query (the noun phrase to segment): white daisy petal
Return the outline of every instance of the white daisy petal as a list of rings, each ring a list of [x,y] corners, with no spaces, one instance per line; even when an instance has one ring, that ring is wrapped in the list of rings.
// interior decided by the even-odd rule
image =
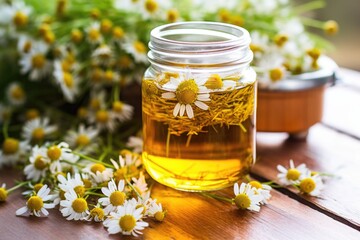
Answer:
[[[201,109],[206,110],[208,110],[209,106],[204,103],[200,101],[195,101],[194,104]]]

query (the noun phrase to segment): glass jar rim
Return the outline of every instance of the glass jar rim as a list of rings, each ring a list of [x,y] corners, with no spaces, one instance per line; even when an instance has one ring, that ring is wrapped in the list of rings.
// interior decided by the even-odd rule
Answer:
[[[245,29],[231,24],[217,22],[203,21],[187,21],[183,22],[180,22],[162,25],[153,29],[150,34],[150,41],[149,45],[150,49],[165,49],[169,51],[176,51],[180,50],[183,52],[192,51],[193,48],[196,48],[198,52],[203,50],[207,52],[216,51],[221,51],[233,48],[240,48],[248,46],[251,40],[249,32]],[[202,36],[206,35],[210,37],[216,37],[218,40],[201,41],[172,39],[171,36],[175,36],[178,38],[182,35],[195,35]]]

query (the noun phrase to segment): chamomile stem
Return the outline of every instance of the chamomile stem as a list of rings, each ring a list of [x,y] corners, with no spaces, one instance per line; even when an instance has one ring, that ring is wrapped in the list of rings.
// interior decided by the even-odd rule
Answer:
[[[8,137],[8,131],[9,123],[9,119],[6,119],[3,125],[3,130],[2,128],[3,132],[4,139],[7,139]]]
[[[102,164],[107,167],[113,168],[113,166],[109,164],[105,163],[93,158],[87,156],[80,153],[74,152],[72,152],[76,155],[80,157],[90,161],[96,163]]]
[[[318,28],[322,29],[324,25],[324,23],[320,21],[314,19],[306,18],[303,17],[302,20],[303,24],[311,27]]]
[[[102,197],[104,197],[104,195],[99,193],[91,192],[85,192],[85,195],[92,195]]]
[[[125,176],[125,180],[126,182],[129,186],[136,194],[142,201],[142,196],[140,194],[130,182]]]
[[[9,189],[7,189],[8,194],[9,193],[25,185],[29,183],[29,181],[25,181],[27,182],[18,183],[20,184],[16,185],[13,187]]]
[[[325,2],[321,0],[317,1],[312,1],[298,6],[294,8],[295,12],[299,14],[299,15],[305,12],[306,12],[322,8],[325,6]]]
[[[219,200],[230,203],[232,204],[233,202],[233,200],[229,198],[220,196],[215,194],[207,193],[199,193],[202,195],[206,197],[215,198],[213,199]]]

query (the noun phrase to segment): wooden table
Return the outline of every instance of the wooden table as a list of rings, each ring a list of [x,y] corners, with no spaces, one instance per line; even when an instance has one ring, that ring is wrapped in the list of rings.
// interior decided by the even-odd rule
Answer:
[[[164,223],[150,222],[150,227],[145,230],[141,238],[148,239],[290,239],[360,239],[360,78],[360,73],[342,68],[340,74],[342,81],[334,87],[327,88],[323,121],[310,129],[307,141],[296,141],[288,139],[287,134],[279,133],[259,133],[257,140],[257,150],[258,160],[252,171],[252,177],[263,181],[276,179],[277,172],[276,168],[277,164],[287,165],[290,158],[294,159],[296,163],[305,163],[313,170],[335,174],[337,176],[327,180],[325,188],[319,198],[308,197],[297,194],[294,189],[278,189],[272,191],[272,198],[269,204],[263,207],[259,213],[240,211],[234,206],[212,199],[203,197],[195,193],[180,192],[156,184],[153,190],[153,197],[157,198],[169,212]],[[15,217],[15,211],[25,203],[18,190],[15,194],[11,195],[5,204],[0,204],[0,240],[21,239],[133,239],[116,235],[108,235],[106,230],[99,224],[66,221],[57,210],[52,210],[49,217],[40,219],[32,217]],[[1,170],[0,175],[0,182],[5,182],[11,187],[14,176],[20,177],[20,173],[15,170]],[[219,193],[232,198],[232,189],[225,189]]]

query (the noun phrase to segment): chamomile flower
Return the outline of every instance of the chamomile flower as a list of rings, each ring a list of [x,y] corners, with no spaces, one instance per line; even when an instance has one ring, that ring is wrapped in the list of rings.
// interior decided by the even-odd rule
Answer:
[[[20,28],[24,27],[28,24],[30,13],[31,15],[32,9],[32,8],[26,5],[25,4],[24,2],[20,1],[15,1],[10,5],[8,5],[2,6],[0,18],[0,23],[6,24],[10,24],[11,27]]]
[[[112,113],[115,119],[116,119],[121,122],[131,120],[133,114],[134,108],[134,107],[121,101],[114,101],[112,104]]]
[[[149,216],[154,217],[156,221],[162,222],[164,219],[166,215],[166,211],[163,210],[162,205],[161,203],[157,203],[155,198],[155,200],[152,201],[149,207],[148,214]]]
[[[113,115],[111,111],[104,109],[100,109],[98,110],[89,116],[89,122],[93,124],[96,124],[96,127],[101,130],[107,130],[111,132],[112,132],[116,129],[117,125],[116,118],[114,114]]]
[[[138,11],[139,7],[142,2],[141,0],[115,0],[114,5],[114,7],[120,10],[125,11]]]
[[[148,188],[147,184],[145,180],[145,178],[142,172],[141,171],[138,179],[134,177],[132,179],[133,183],[132,185],[135,190],[136,190],[137,194],[135,193],[134,195],[136,196],[138,193],[140,196],[144,196],[148,190]]]
[[[233,88],[236,87],[236,81],[230,80],[225,80],[218,74],[212,74],[208,76],[206,76],[204,77],[206,82],[205,83],[204,85],[207,89],[212,90],[228,90]]]
[[[210,95],[208,91],[204,85],[207,79],[203,78],[194,79],[188,71],[186,74],[180,74],[178,78],[170,77],[170,81],[162,86],[166,90],[168,90],[168,92],[162,94],[162,98],[172,100],[176,98],[177,102],[174,108],[173,113],[174,117],[179,116],[183,117],[185,112],[189,119],[194,118],[194,111],[192,105],[194,105],[203,110],[208,110],[209,106],[204,103],[206,101],[210,101]]]
[[[22,137],[28,141],[36,142],[40,142],[42,141],[51,134],[54,133],[57,129],[57,127],[53,125],[49,125],[49,119],[47,118],[37,118],[26,122],[23,127],[22,132]]]
[[[115,169],[113,176],[116,182],[118,182],[123,179],[125,179],[125,175],[129,174],[127,173],[135,174],[137,173],[137,169],[141,164],[141,159],[136,154],[127,153],[124,157],[120,155],[119,156],[119,163],[118,163],[112,159],[110,159]]]
[[[84,196],[85,192],[85,187],[84,183],[81,178],[81,175],[78,173],[75,174],[73,178],[70,174],[69,172],[66,179],[62,174],[59,174],[57,177],[59,183],[58,185],[61,190],[65,192],[69,192],[71,189],[74,190],[77,195],[81,197]]]
[[[259,74],[259,78],[260,82],[259,83],[264,87],[272,87],[278,82],[286,78],[286,70],[284,66],[283,67],[284,60],[283,56],[279,53],[275,51],[271,51],[264,54],[263,54],[261,58],[258,62],[258,66],[259,70],[262,74]]]
[[[0,152],[0,168],[4,165],[13,166],[17,163],[21,161],[25,156],[30,147],[27,141],[19,141],[18,139],[12,138],[6,138],[3,143]]]
[[[251,42],[250,47],[253,52],[255,55],[255,57],[260,57],[258,56],[267,49],[269,45],[269,39],[267,35],[265,34],[263,34],[258,31],[252,31],[251,34]]]
[[[133,149],[132,151],[135,153],[141,153],[143,149],[143,141],[142,137],[130,136],[126,144],[126,146]]]
[[[20,70],[22,74],[30,73],[29,78],[30,76],[30,80],[35,80],[33,81],[39,80],[43,78],[50,73],[51,69],[51,65],[49,61],[46,57],[46,56],[48,49],[48,45],[43,42],[34,42],[33,46],[31,48],[30,52],[27,54],[23,54],[21,58],[19,63],[21,67],[21,70]]]
[[[21,54],[25,54],[29,53],[33,45],[33,39],[26,35],[20,35],[18,41],[17,48],[19,53]]]
[[[253,211],[257,211],[257,213],[260,209],[260,204],[263,199],[262,195],[256,193],[254,188],[249,184],[243,183],[241,183],[240,188],[237,182],[234,185],[234,191],[235,197],[233,200],[236,206],[240,209],[247,209]]]
[[[150,207],[153,202],[156,202],[156,199],[154,200],[150,198],[150,191],[149,191],[144,195],[143,194],[142,198],[132,198],[129,200],[127,201],[131,201],[136,207],[137,208],[143,208],[143,209],[142,213],[144,218],[148,216],[150,216],[149,211]]]
[[[143,208],[136,208],[136,205],[131,201],[127,201],[123,206],[119,206],[116,212],[111,212],[109,217],[104,221],[104,226],[108,229],[109,234],[113,234],[120,233],[124,235],[132,235],[136,237],[143,233],[139,232],[150,225],[148,223],[141,220],[143,216],[142,214]]]
[[[255,181],[250,181],[249,184],[250,185],[255,189],[255,193],[256,193],[262,196],[263,198],[260,204],[267,204],[268,201],[271,197],[270,190],[272,189],[271,186],[264,184],[259,183],[261,182]]]
[[[103,80],[105,84],[110,85],[114,84],[119,83],[119,82],[121,78],[120,74],[116,71],[111,70],[113,69],[108,69],[104,72],[103,76]]]
[[[136,63],[147,63],[147,48],[145,44],[137,39],[127,38],[124,43],[123,45],[123,49],[128,53],[132,55]]]
[[[8,87],[7,92],[6,90],[7,96],[7,98],[11,105],[17,106],[21,105],[25,102],[26,98],[26,95],[24,90],[21,85],[15,82],[12,82]]]
[[[6,188],[6,184],[4,183],[3,183],[0,188],[0,202],[4,202],[6,201],[8,196],[8,192]]]
[[[161,13],[163,9],[168,9],[171,7],[170,2],[171,1],[163,0],[140,0],[141,2],[139,10],[141,12],[141,16],[144,20],[145,19],[159,18]]]
[[[87,221],[91,221],[94,220],[96,222],[103,222],[105,220],[105,216],[106,216],[103,208],[98,204],[92,209],[91,209],[89,214],[86,218]]]
[[[73,189],[70,189],[69,191],[65,193],[65,200],[61,200],[60,203],[61,208],[62,206],[61,212],[64,217],[68,217],[65,219],[70,220],[81,220],[86,219],[90,212],[89,213],[88,205],[87,201],[83,198],[82,197],[78,197]]]
[[[24,173],[26,177],[26,179],[31,180],[36,182],[45,177],[49,168],[50,163],[50,159],[47,158],[47,149],[44,147],[34,146],[31,151],[31,155],[29,159],[30,163],[24,167]]]
[[[100,24],[97,22],[95,22],[86,30],[87,34],[87,40],[92,44],[102,43],[103,37],[100,31]]]
[[[323,188],[324,188],[323,182],[321,176],[317,174],[315,175],[311,175],[311,173],[309,170],[307,173],[300,178],[298,185],[299,188],[301,193],[307,194],[311,196],[318,196]]]
[[[110,181],[110,180],[113,176],[113,169],[109,168],[106,168],[103,164],[99,163],[89,163],[83,170],[83,172],[89,174],[91,178],[95,183],[99,184]]]
[[[258,15],[270,15],[275,11],[278,6],[278,1],[276,0],[249,0],[248,3],[250,5],[249,8],[251,9],[251,13]]]
[[[99,130],[95,128],[90,126],[86,128],[84,124],[80,124],[77,130],[69,130],[64,138],[65,142],[67,142],[72,149],[78,149],[78,151],[84,154],[85,154],[89,153],[93,151],[97,148],[96,139],[99,133]]]
[[[106,100],[105,102],[106,97],[106,93],[104,90],[100,91],[93,90],[90,94],[89,107],[91,111],[95,112],[106,107]]]
[[[71,149],[70,149],[68,144],[64,142],[62,142],[56,145],[49,145],[46,152],[47,158],[51,160],[50,169],[51,172],[54,173],[61,172],[62,170],[62,160],[64,160],[71,163],[76,163],[79,158],[79,156],[73,154]]]
[[[277,165],[277,168],[280,173],[277,176],[278,179],[281,184],[287,186],[287,185],[291,185],[294,183],[299,181],[300,179],[308,170],[305,164],[301,164],[296,167],[295,166],[293,161],[292,158],[289,162],[290,165],[289,169],[287,169],[283,166],[281,165]]]
[[[105,213],[108,214],[111,212],[115,211],[118,207],[124,204],[126,200],[126,195],[124,191],[125,186],[125,182],[124,180],[120,180],[117,186],[115,182],[112,178],[112,180],[108,182],[108,187],[102,187],[101,189],[102,193],[107,197],[100,198],[98,201],[101,205],[105,207],[104,210]]]
[[[41,187],[41,188],[38,192],[30,197],[27,201],[26,206],[25,206],[21,208],[16,211],[16,215],[18,216],[27,214],[34,215],[37,217],[41,217],[41,215],[48,216],[49,214],[48,210],[46,209],[51,209],[55,207],[55,204],[51,202],[52,197],[54,196],[50,195],[49,196],[50,190],[47,185],[45,185]]]
[[[27,196],[29,196],[34,193],[38,193],[39,191],[44,185],[43,183],[37,183],[33,185],[30,181],[27,186],[28,188],[29,189],[23,192],[22,191],[22,195]]]
[[[102,44],[96,48],[93,52],[92,55],[93,60],[94,58],[94,63],[98,65],[107,65],[112,60],[113,56],[113,52],[109,45],[105,44]]]
[[[73,73],[67,71],[63,71],[60,66],[56,66],[53,74],[56,82],[59,85],[62,92],[65,98],[68,102],[72,102],[76,99],[75,98],[79,93],[79,89],[80,79]],[[58,65],[61,63],[59,62],[55,62],[55,65]]]

